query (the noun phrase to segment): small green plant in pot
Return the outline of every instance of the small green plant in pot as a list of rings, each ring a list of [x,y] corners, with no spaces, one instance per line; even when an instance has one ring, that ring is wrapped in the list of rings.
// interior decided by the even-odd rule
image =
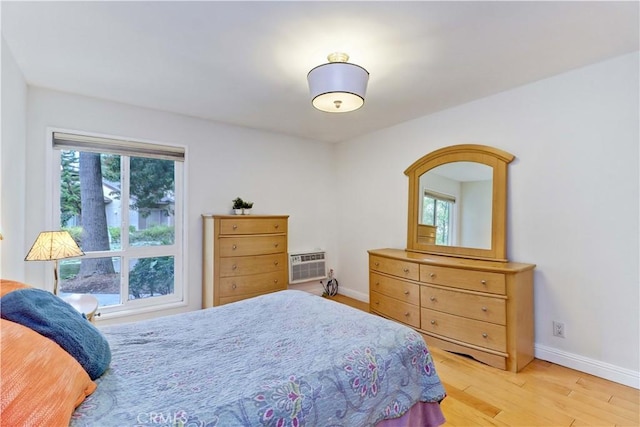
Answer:
[[[247,215],[251,213],[250,212],[253,206],[253,202],[244,201],[243,204],[243,214]]]
[[[239,197],[237,197],[237,198],[233,200],[233,204],[232,208],[233,208],[236,215],[240,215],[243,214],[243,209],[245,202]]]

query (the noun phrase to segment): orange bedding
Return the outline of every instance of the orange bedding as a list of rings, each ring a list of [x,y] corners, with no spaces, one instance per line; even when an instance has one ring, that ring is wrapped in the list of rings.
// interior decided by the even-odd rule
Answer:
[[[2,387],[0,410],[0,418],[2,425],[13,426],[36,426],[53,425],[60,426],[69,424],[72,413],[79,404],[96,389],[96,385],[78,362],[55,342],[22,325],[0,318],[0,380]],[[0,297],[16,289],[29,287],[19,282],[0,280]]]

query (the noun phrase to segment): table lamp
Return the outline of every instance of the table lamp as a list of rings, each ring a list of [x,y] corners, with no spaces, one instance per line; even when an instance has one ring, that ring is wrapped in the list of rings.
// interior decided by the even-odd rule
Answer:
[[[68,258],[80,256],[85,254],[78,246],[68,231],[45,231],[40,233],[30,250],[26,256],[24,261],[54,261],[54,286],[53,293],[57,296],[58,286],[58,260]]]

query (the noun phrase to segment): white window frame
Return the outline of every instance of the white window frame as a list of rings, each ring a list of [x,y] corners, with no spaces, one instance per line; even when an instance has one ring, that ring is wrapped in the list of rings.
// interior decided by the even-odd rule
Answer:
[[[185,146],[104,134],[56,128],[47,128],[48,150],[51,168],[52,196],[53,200],[48,204],[52,209],[51,216],[54,227],[60,228],[60,178],[61,150],[53,147],[54,133],[63,133],[77,135],[83,137],[147,144],[151,144],[158,148],[184,152],[184,161],[174,160],[175,167],[174,200],[175,205],[174,234],[174,245],[152,246],[128,246],[128,236],[129,218],[125,212],[121,212],[121,250],[97,251],[85,253],[84,258],[121,257],[120,275],[121,279],[121,305],[103,306],[98,308],[99,319],[108,319],[142,314],[144,313],[187,306],[188,302],[187,272],[185,267],[188,263],[186,252],[186,192],[185,178],[187,167],[187,151]],[[158,256],[174,256],[174,294],[132,300],[128,299],[129,260],[133,258],[160,257]],[[129,181],[129,174],[124,174],[122,186],[122,198],[128,201]],[[120,154],[127,171],[130,158],[130,154]],[[123,211],[129,203],[122,203]],[[76,149],[82,151],[80,142]]]
[[[421,210],[420,214],[422,219],[423,215],[422,211],[424,204],[424,198],[429,198],[435,200],[439,200],[450,204],[448,220],[449,233],[447,235],[447,242],[444,244],[449,246],[454,244],[455,239],[455,235],[457,231],[455,226],[457,214],[457,208],[456,197],[452,195],[441,193],[427,189],[423,189],[423,200],[421,204]],[[434,208],[434,222],[437,215],[437,204]]]

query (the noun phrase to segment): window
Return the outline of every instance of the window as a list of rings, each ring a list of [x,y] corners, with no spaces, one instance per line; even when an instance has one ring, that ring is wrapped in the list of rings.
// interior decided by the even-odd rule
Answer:
[[[453,240],[452,236],[453,222],[453,206],[455,202],[455,197],[425,190],[423,195],[422,218],[422,224],[431,225],[437,227],[435,243],[439,245],[451,245]]]
[[[97,297],[102,313],[107,313],[175,303],[183,300],[183,232],[182,228],[183,208],[183,172],[184,148],[68,133],[53,132],[53,142],[57,193],[54,198],[55,210],[59,215],[60,227],[69,231],[84,252],[84,257],[59,261],[60,293],[90,293]]]

